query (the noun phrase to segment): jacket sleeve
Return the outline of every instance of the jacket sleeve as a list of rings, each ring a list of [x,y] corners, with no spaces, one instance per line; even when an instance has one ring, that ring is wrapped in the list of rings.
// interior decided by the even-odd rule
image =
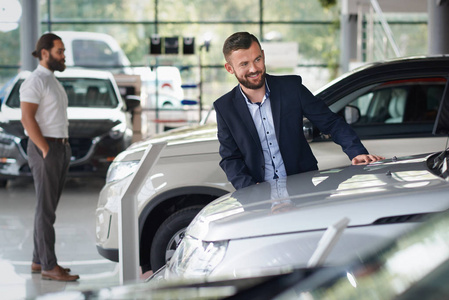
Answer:
[[[325,103],[320,99],[316,97],[300,82],[300,93],[301,105],[305,117],[309,119],[320,131],[326,134],[330,134],[333,141],[341,146],[343,151],[346,153],[350,160],[356,156],[362,154],[368,154],[368,152],[361,142],[355,131],[352,128],[342,117],[331,111]]]
[[[217,125],[218,129],[217,136],[220,144],[219,149],[219,153],[222,159],[219,164],[225,173],[228,179],[237,190],[244,187],[252,185],[257,183],[250,174],[248,167],[247,167],[242,153],[239,149],[227,125],[226,121],[223,117],[218,106],[214,102],[214,106],[217,117]]]

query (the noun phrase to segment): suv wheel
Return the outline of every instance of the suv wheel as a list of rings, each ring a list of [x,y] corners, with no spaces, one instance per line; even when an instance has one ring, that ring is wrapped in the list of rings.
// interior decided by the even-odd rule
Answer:
[[[155,272],[163,266],[169,261],[184,235],[186,228],[203,207],[196,206],[183,209],[173,214],[163,222],[157,231],[154,237],[150,251],[150,259],[152,270]]]
[[[9,181],[2,179],[0,181],[0,188],[3,188],[7,186],[7,182]]]

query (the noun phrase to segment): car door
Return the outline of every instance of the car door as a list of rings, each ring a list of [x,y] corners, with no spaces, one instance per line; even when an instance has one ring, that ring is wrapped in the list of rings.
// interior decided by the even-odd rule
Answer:
[[[421,153],[427,153],[441,151],[446,147],[447,137],[442,135],[432,135],[435,120],[447,81],[445,77],[430,77],[416,78],[391,80],[373,84],[343,97],[329,107],[334,111],[346,118],[358,135],[369,152],[389,158]],[[347,156],[343,153],[339,145],[334,144],[329,137],[320,134],[315,136],[310,145],[318,160],[320,169],[350,164]],[[356,112],[356,117],[349,118],[344,114],[348,106],[353,108],[349,111]]]

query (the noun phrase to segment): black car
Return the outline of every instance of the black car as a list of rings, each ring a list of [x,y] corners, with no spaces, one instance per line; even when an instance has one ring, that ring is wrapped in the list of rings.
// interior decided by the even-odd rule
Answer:
[[[105,176],[109,165],[116,155],[128,147],[131,143],[132,138],[131,115],[127,110],[127,106],[123,101],[116,83],[111,73],[103,71],[81,70],[72,69],[61,73],[55,72],[56,76],[66,90],[68,96],[69,140],[72,150],[72,154],[69,172],[69,176],[75,177],[86,176]],[[4,90],[0,108],[0,185],[5,186],[8,179],[32,176],[27,161],[27,144],[28,140],[20,120],[21,116],[19,90],[22,83],[31,72],[25,71],[15,77]]]

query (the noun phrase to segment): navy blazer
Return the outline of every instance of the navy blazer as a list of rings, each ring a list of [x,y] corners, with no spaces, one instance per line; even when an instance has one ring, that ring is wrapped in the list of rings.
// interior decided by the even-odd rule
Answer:
[[[276,136],[287,174],[290,175],[318,169],[317,162],[304,135],[303,128],[303,117],[307,118],[323,133],[330,134],[335,143],[339,144],[350,159],[360,154],[369,154],[354,131],[340,116],[332,112],[323,101],[315,97],[302,83],[301,77],[296,75],[280,76],[271,76],[267,73],[266,78],[270,93],[270,99]],[[256,183],[264,181],[264,160],[262,148],[258,134],[245,100],[238,86],[215,101],[214,106],[217,115],[218,137],[220,144],[219,152],[221,156],[220,165],[235,188],[239,189]]]

